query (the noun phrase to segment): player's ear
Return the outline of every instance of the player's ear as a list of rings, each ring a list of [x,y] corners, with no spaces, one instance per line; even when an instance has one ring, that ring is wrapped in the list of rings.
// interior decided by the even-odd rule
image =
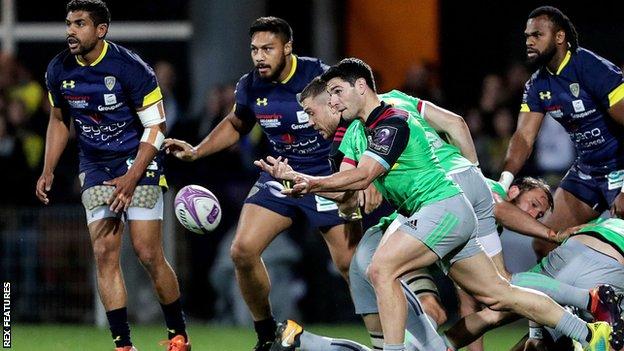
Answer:
[[[292,52],[292,41],[288,41],[284,46],[284,52],[285,56],[290,55]]]
[[[104,23],[102,23],[97,26],[96,32],[98,39],[104,39],[105,35],[106,36],[108,29],[108,24]]]
[[[565,31],[561,30],[560,30],[556,32],[555,38],[556,44],[562,44],[566,43],[566,36]]]
[[[511,200],[515,199],[520,193],[520,190],[517,185],[513,185],[509,188],[508,193],[508,199]]]
[[[365,79],[363,78],[358,78],[355,83],[355,84],[357,91],[360,95],[363,95],[365,92],[367,84]]]

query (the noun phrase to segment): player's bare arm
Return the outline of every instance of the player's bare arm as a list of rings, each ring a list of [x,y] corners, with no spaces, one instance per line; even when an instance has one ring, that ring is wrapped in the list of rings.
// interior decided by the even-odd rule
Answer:
[[[109,185],[116,187],[108,203],[112,211],[118,212],[122,210],[126,211],[130,205],[137,184],[145,172],[147,167],[157,154],[164,139],[165,125],[164,109],[161,100],[151,105],[138,110],[139,116],[145,125],[143,113],[151,113],[154,118],[145,126],[145,130],[139,146],[137,154],[132,165],[124,175],[103,183]]]
[[[497,221],[506,228],[519,233],[532,237],[539,238],[558,243],[561,239],[559,238],[558,233],[540,222],[511,202],[505,201],[501,201],[496,204],[494,210],[494,214]]]
[[[530,156],[545,114],[538,112],[520,112],[518,119],[517,128],[510,140],[504,163],[503,171],[516,175],[521,170],[529,156]],[[513,180],[513,177],[503,185],[508,188]],[[501,176],[501,183],[503,181]]]
[[[54,171],[57,165],[61,155],[66,146],[69,135],[69,129],[63,120],[62,110],[53,106],[50,113],[48,126],[46,136],[46,142],[44,160],[44,165],[41,176],[39,178],[36,185],[36,195],[38,199],[46,205],[50,202],[46,192],[51,191],[54,175]]]
[[[233,108],[230,113],[195,147],[183,140],[169,138],[165,140],[164,145],[166,152],[171,154],[180,159],[186,161],[194,161],[200,158],[210,155],[234,145],[240,138],[240,136],[249,133],[253,127],[254,123],[247,122],[240,118],[235,113]]]
[[[476,164],[478,163],[478,159],[476,149],[470,133],[470,130],[462,117],[448,110],[442,108],[430,102],[424,102],[425,106],[423,116],[427,122],[437,131],[445,132],[449,137],[451,143],[459,148],[462,155],[470,161]]]

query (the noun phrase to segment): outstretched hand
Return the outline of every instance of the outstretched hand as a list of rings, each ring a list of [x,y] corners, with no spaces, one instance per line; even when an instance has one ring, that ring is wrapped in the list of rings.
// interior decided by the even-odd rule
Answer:
[[[198,158],[196,149],[192,145],[185,141],[171,138],[164,139],[163,149],[164,147],[166,154],[171,154],[177,158],[184,161],[193,161]]]
[[[278,179],[284,180],[293,181],[298,173],[294,171],[288,163],[288,159],[280,156],[276,158],[269,156],[266,159],[266,161],[262,159],[254,161],[254,164],[260,168],[264,171],[270,174],[273,178]]]

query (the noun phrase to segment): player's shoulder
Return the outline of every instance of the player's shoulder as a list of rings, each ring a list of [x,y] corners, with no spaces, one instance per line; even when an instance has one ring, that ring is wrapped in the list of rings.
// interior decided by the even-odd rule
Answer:
[[[574,58],[576,58],[576,62],[581,64],[589,62],[609,62],[609,61],[597,54],[590,50],[580,47],[579,47],[573,55]]]
[[[528,91],[535,86],[540,84],[547,79],[547,74],[543,68],[540,68],[533,72],[530,77],[525,84],[525,91]]]
[[[47,68],[48,72],[61,70],[69,62],[70,58],[71,60],[75,60],[74,56],[72,55],[68,49],[65,49],[53,57],[50,61]]]
[[[297,64],[303,71],[312,75],[315,77],[321,74],[326,71],[328,67],[320,58],[303,56],[297,56]]]
[[[235,89],[235,93],[236,95],[240,95],[242,93],[246,93],[250,87],[253,83],[254,77],[253,71],[250,72],[245,74],[240,77],[236,85]]]
[[[131,50],[113,42],[107,41],[108,45],[107,59],[118,60],[122,62],[123,64],[146,69],[152,71],[152,68],[135,52]]]

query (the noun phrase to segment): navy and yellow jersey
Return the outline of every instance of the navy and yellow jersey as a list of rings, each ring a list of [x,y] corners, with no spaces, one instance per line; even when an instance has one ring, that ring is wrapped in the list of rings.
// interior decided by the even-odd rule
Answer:
[[[66,49],[51,60],[47,68],[46,80],[51,106],[62,109],[64,118],[72,118],[78,136],[80,167],[81,172],[100,166],[125,162],[136,155],[144,128],[135,111],[163,99],[153,70],[138,55],[127,49],[108,41],[104,41],[104,47],[99,57],[91,64],[87,65]]]
[[[574,144],[577,152],[577,165],[585,173],[590,174],[603,175],[615,170],[624,168],[624,128],[608,115],[608,109],[624,98],[624,79],[619,68],[605,59],[586,49],[580,48],[574,53],[568,52],[556,72],[550,72],[546,67],[536,71],[526,84],[520,112],[539,112],[550,116],[556,120],[565,128]]]
[[[256,69],[241,77],[236,87],[236,98],[235,115],[246,122],[258,122],[271,143],[274,152],[273,156],[281,156],[289,159],[289,163],[295,170],[302,170],[308,167],[325,163],[329,169],[328,157],[330,150],[331,141],[323,139],[321,135],[308,124],[309,117],[297,101],[296,95],[315,77],[323,73],[328,68],[319,59],[292,55],[292,68],[288,76],[282,82],[274,82],[263,79],[259,76]]]

